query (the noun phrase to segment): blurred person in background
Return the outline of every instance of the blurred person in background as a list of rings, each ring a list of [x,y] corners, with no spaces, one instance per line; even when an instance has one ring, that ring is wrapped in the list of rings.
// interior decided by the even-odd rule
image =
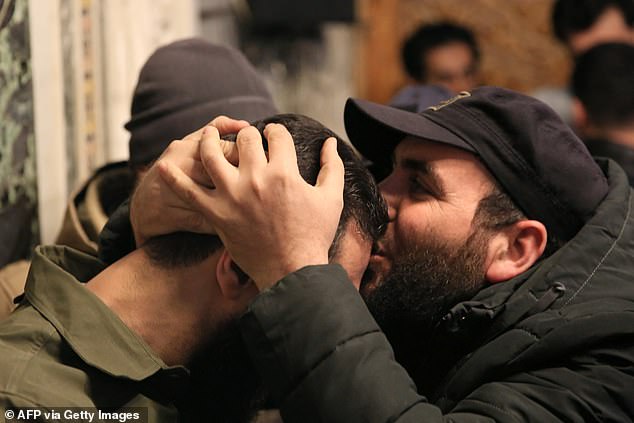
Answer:
[[[443,86],[437,85],[413,84],[405,87],[399,91],[394,96],[387,105],[403,110],[419,113],[430,107],[438,104],[449,99],[454,95],[450,90]],[[377,181],[383,180],[391,171],[391,165],[386,166],[379,163],[370,162],[368,164],[369,169]],[[366,142],[372,142],[369,138]]]
[[[390,106],[416,113],[422,112],[427,108],[438,104],[443,101],[452,97],[453,93],[443,86],[437,85],[410,85],[400,90],[388,103]]]
[[[574,56],[578,56],[597,44],[608,42],[622,42],[634,44],[634,1],[630,0],[557,0],[553,8],[552,23],[554,34],[569,50]]]
[[[555,36],[566,47],[573,57],[578,56],[598,43],[613,42],[621,42],[634,44],[634,0],[557,0],[553,6],[551,18],[552,29]],[[572,99],[572,95],[566,88],[556,87],[540,87],[532,95],[548,104],[569,124],[574,125]]]
[[[442,22],[421,26],[405,40],[401,51],[403,63],[407,74],[416,82],[422,84],[434,84],[442,86],[454,93],[470,90],[477,85],[480,60],[480,52],[473,33],[467,28],[449,22]]]
[[[571,87],[574,96],[573,103],[573,112],[575,127],[591,153],[595,156],[609,157],[621,165],[628,175],[630,184],[634,186],[634,45],[621,43],[607,43],[595,46],[578,57],[572,76]]]
[[[130,194],[137,180],[145,170],[164,150],[171,141],[180,138],[205,124],[212,118],[219,115],[229,115],[237,119],[256,120],[278,113],[264,82],[241,52],[230,47],[212,44],[201,39],[194,38],[176,41],[157,49],[148,59],[141,69],[136,87],[133,94],[130,119],[124,126],[130,132],[129,151],[129,161],[108,164],[96,171],[70,198],[60,232],[55,242],[96,256],[98,236],[111,214]],[[4,318],[15,308],[14,299],[23,292],[30,261],[23,260],[9,265],[0,270],[0,319]]]

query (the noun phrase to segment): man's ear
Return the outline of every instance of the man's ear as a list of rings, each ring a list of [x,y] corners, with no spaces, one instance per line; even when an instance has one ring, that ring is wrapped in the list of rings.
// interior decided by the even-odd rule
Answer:
[[[545,249],[547,241],[547,232],[545,227],[541,222],[533,220],[522,220],[501,231],[492,238],[489,243],[487,261],[486,278],[488,282],[493,283],[504,282],[528,270],[541,256]]]
[[[221,294],[229,301],[248,304],[259,292],[253,281],[240,271],[233,261],[227,250],[223,250],[218,260],[216,268],[216,277]]]

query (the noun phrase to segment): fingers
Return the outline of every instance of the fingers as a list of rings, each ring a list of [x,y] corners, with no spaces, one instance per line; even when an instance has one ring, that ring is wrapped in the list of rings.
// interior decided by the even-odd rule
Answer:
[[[199,160],[198,147],[200,135],[197,138],[190,134],[189,138],[185,138],[181,140],[175,140],[170,143],[160,156],[159,159],[167,157],[171,159],[176,159],[190,158],[195,160]],[[198,132],[203,133],[204,127]]]
[[[232,164],[228,162],[221,147],[218,130],[212,126],[208,126],[202,134],[202,138],[199,147],[199,154],[203,167],[210,178],[213,184],[217,188],[222,189],[226,187],[228,182],[237,175],[237,169]]]
[[[157,163],[160,176],[168,186],[186,205],[191,206],[192,210],[202,211],[205,216],[213,216],[213,210],[207,206],[208,200],[214,196],[214,190],[208,189],[200,186],[190,178],[177,167],[165,161]]]
[[[260,133],[255,127],[250,126],[242,129],[238,134],[236,142],[238,152],[240,159],[239,167],[242,171],[246,169],[252,173],[258,171],[267,165],[267,159],[264,150]]]
[[[235,166],[237,166],[239,162],[239,154],[236,142],[220,140],[220,147],[224,155],[228,162]]]
[[[226,116],[218,116],[201,128],[183,137],[181,141],[192,141],[198,141],[202,138],[202,133],[207,126],[212,126],[216,127],[221,135],[225,135],[230,134],[237,133],[243,128],[249,126],[248,122],[244,120],[237,120],[230,118]]]
[[[210,188],[214,187],[213,183],[205,168],[200,160],[189,159],[179,164],[178,167],[188,176],[194,181],[198,184]]]
[[[237,133],[242,129],[250,125],[246,120],[237,120],[230,118],[226,116],[218,116],[209,123],[209,125],[215,126],[218,130],[221,135]]]
[[[292,137],[287,128],[280,124],[268,124],[263,131],[268,142],[269,150],[269,162],[272,164],[278,164],[292,169],[297,170],[297,160],[295,146]]]
[[[201,128],[185,136],[181,141],[199,141],[202,135],[202,133],[207,126],[210,126],[210,123]]]
[[[211,224],[207,221],[201,213],[192,210],[188,208],[183,208],[173,207],[170,212],[171,224],[177,227],[182,231],[206,234],[216,234],[215,230]]]
[[[343,203],[344,172],[345,172],[343,163],[337,151],[337,140],[332,137],[326,140],[322,148],[320,157],[321,167],[317,180],[316,186],[323,188],[328,192],[334,195],[340,196]]]

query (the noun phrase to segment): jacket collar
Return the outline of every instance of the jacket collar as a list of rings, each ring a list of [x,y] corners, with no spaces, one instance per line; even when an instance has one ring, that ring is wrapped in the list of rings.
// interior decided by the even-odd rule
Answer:
[[[36,247],[25,289],[25,299],[56,328],[60,335],[80,358],[88,364],[114,377],[121,377],[136,381],[145,379],[161,370],[170,373],[173,382],[175,374],[187,374],[186,370],[181,366],[169,367],[159,358],[141,338],[134,333],[97,297],[82,285],[104,269],[105,265],[95,258],[67,247],[58,246]]]
[[[551,325],[557,325],[562,316],[575,315],[574,306],[579,303],[632,302],[634,295],[628,275],[624,277],[619,276],[631,271],[630,267],[623,268],[624,263],[634,263],[634,238],[632,234],[634,206],[634,198],[624,171],[612,161],[602,161],[611,189],[594,214],[574,237],[554,254],[540,262],[528,271],[511,280],[491,286],[481,291],[470,301],[459,304],[452,310],[453,315],[444,326],[446,336],[459,359],[445,377],[439,388],[430,398],[443,409],[450,409],[458,398],[462,398],[484,380],[504,371],[511,360],[515,362],[520,351],[525,352],[529,344],[538,342]],[[610,336],[622,332],[623,327],[595,325],[587,328],[586,337]],[[563,339],[555,347],[550,340],[550,354],[559,349],[574,348],[577,339],[573,336],[568,339]],[[544,329],[543,333],[526,332],[524,325],[532,315],[532,323],[526,323],[531,328],[540,327]],[[506,341],[495,342],[507,334]],[[544,318],[535,317],[541,313]]]
[[[628,176],[630,185],[634,187],[634,148],[629,146],[614,142],[607,139],[595,138],[596,139],[583,140],[592,155],[596,156],[609,158],[617,162],[625,171]]]
[[[599,162],[608,177],[610,188],[609,192],[597,209],[595,214],[570,241],[551,256],[541,261],[526,272],[509,281],[489,286],[478,293],[472,300],[456,305],[444,319],[444,330],[457,334],[456,338],[464,337],[482,342],[497,336],[502,331],[529,316],[540,312],[546,309],[563,307],[579,299],[604,263],[612,254],[625,233],[625,229],[632,217],[632,194],[626,174],[614,161],[601,159]]]

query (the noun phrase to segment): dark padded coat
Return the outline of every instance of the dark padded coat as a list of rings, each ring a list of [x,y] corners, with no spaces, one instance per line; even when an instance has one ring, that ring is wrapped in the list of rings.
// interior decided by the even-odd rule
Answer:
[[[428,398],[419,395],[407,373],[395,362],[389,345],[341,268],[335,265],[306,267],[288,276],[257,298],[241,321],[243,335],[265,382],[279,400],[285,422],[537,422],[628,422],[634,420],[634,244],[633,193],[623,170],[611,162],[606,165],[611,190],[591,218],[575,237],[557,252],[517,278],[485,288],[473,299],[454,308],[445,328],[454,342],[443,345],[449,355],[459,351],[459,356],[441,383]]]

